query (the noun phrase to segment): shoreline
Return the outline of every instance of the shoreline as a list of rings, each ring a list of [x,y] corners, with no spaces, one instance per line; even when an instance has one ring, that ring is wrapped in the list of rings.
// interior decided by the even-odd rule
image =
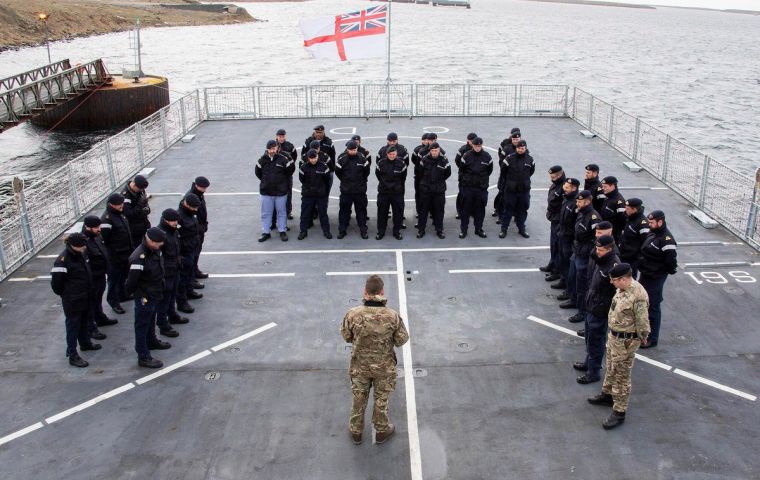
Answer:
[[[45,45],[45,26],[37,19],[37,14],[44,11],[48,15],[49,41],[65,41],[77,38],[127,31],[134,28],[136,19],[140,19],[142,28],[236,24],[262,21],[253,17],[243,8],[231,6],[230,11],[224,11],[227,4],[209,5],[187,0],[175,0],[174,7],[165,6],[156,0],[109,0],[108,2],[60,0],[49,1],[41,0],[5,0],[0,6],[0,53],[23,48]]]

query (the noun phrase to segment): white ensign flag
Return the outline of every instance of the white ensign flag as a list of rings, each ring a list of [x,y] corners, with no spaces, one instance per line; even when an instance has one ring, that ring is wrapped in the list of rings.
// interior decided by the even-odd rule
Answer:
[[[299,23],[304,39],[304,46],[313,58],[343,61],[386,56],[386,42],[387,6],[382,5],[363,10],[335,16],[324,16],[308,19],[302,19]]]

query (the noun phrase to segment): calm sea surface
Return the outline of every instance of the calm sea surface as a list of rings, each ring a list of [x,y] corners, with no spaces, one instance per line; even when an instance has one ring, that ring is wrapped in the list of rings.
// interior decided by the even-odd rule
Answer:
[[[582,87],[750,176],[760,163],[760,16],[668,8],[653,10],[538,3],[516,0],[473,0],[473,9],[402,4],[393,4],[393,79],[400,82],[558,83]],[[346,64],[322,63],[310,59],[304,50],[297,24],[299,18],[344,12],[374,4],[368,1],[314,0],[301,3],[247,3],[242,5],[263,22],[228,26],[149,28],[142,31],[144,71],[169,77],[173,100],[188,91],[206,86],[235,86],[255,84],[285,84],[384,81],[385,60],[367,60]],[[83,151],[110,132],[78,134],[50,132],[26,124],[0,134],[0,183],[6,183],[15,174],[31,182]],[[114,74],[133,61],[126,32],[51,44],[54,59],[69,58],[75,63],[103,57]],[[0,53],[0,78],[46,64],[45,47]]]

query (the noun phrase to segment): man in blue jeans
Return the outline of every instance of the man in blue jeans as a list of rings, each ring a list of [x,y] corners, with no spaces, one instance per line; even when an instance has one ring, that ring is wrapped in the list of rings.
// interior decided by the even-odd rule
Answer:
[[[261,201],[261,222],[262,234],[258,241],[263,242],[271,238],[270,229],[274,212],[277,212],[277,228],[282,241],[287,241],[287,197],[289,190],[289,181],[295,170],[295,163],[292,158],[288,158],[278,152],[278,146],[276,140],[268,140],[266,147],[266,151],[257,162],[255,168],[255,176],[261,180],[259,190]]]
[[[573,254],[571,260],[567,289],[570,299],[560,304],[560,308],[578,308],[578,313],[567,319],[572,323],[584,322],[586,313],[585,300],[588,287],[588,264],[590,255],[594,249],[595,239],[595,225],[601,221],[598,213],[592,208],[592,194],[588,190],[584,190],[579,193],[576,201],[577,211],[574,231]]]

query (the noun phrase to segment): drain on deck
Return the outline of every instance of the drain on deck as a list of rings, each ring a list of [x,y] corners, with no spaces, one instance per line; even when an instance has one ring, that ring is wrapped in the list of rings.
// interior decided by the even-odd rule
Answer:
[[[221,374],[220,372],[209,371],[204,376],[207,381],[212,381],[216,380],[220,378]]]
[[[338,353],[348,353],[350,354],[352,350],[352,344],[348,343],[340,343],[342,344],[338,344],[337,349]]]
[[[413,376],[416,377],[426,377],[428,373],[426,369],[419,368],[415,368],[413,371]]]
[[[250,298],[243,301],[242,305],[247,308],[254,308],[263,305],[265,302],[265,300],[260,298]]]
[[[445,258],[439,258],[437,261],[440,263],[445,263],[449,262],[449,259]]]
[[[463,353],[467,353],[471,352],[476,349],[476,344],[469,340],[459,339],[452,342],[453,343],[453,347],[456,352]]]
[[[240,351],[240,347],[235,346],[231,346],[224,350],[228,353],[236,353]]]
[[[742,288],[734,286],[725,286],[727,287],[723,287],[723,290],[728,293],[732,295],[738,296],[746,294],[745,293],[745,292]]]

